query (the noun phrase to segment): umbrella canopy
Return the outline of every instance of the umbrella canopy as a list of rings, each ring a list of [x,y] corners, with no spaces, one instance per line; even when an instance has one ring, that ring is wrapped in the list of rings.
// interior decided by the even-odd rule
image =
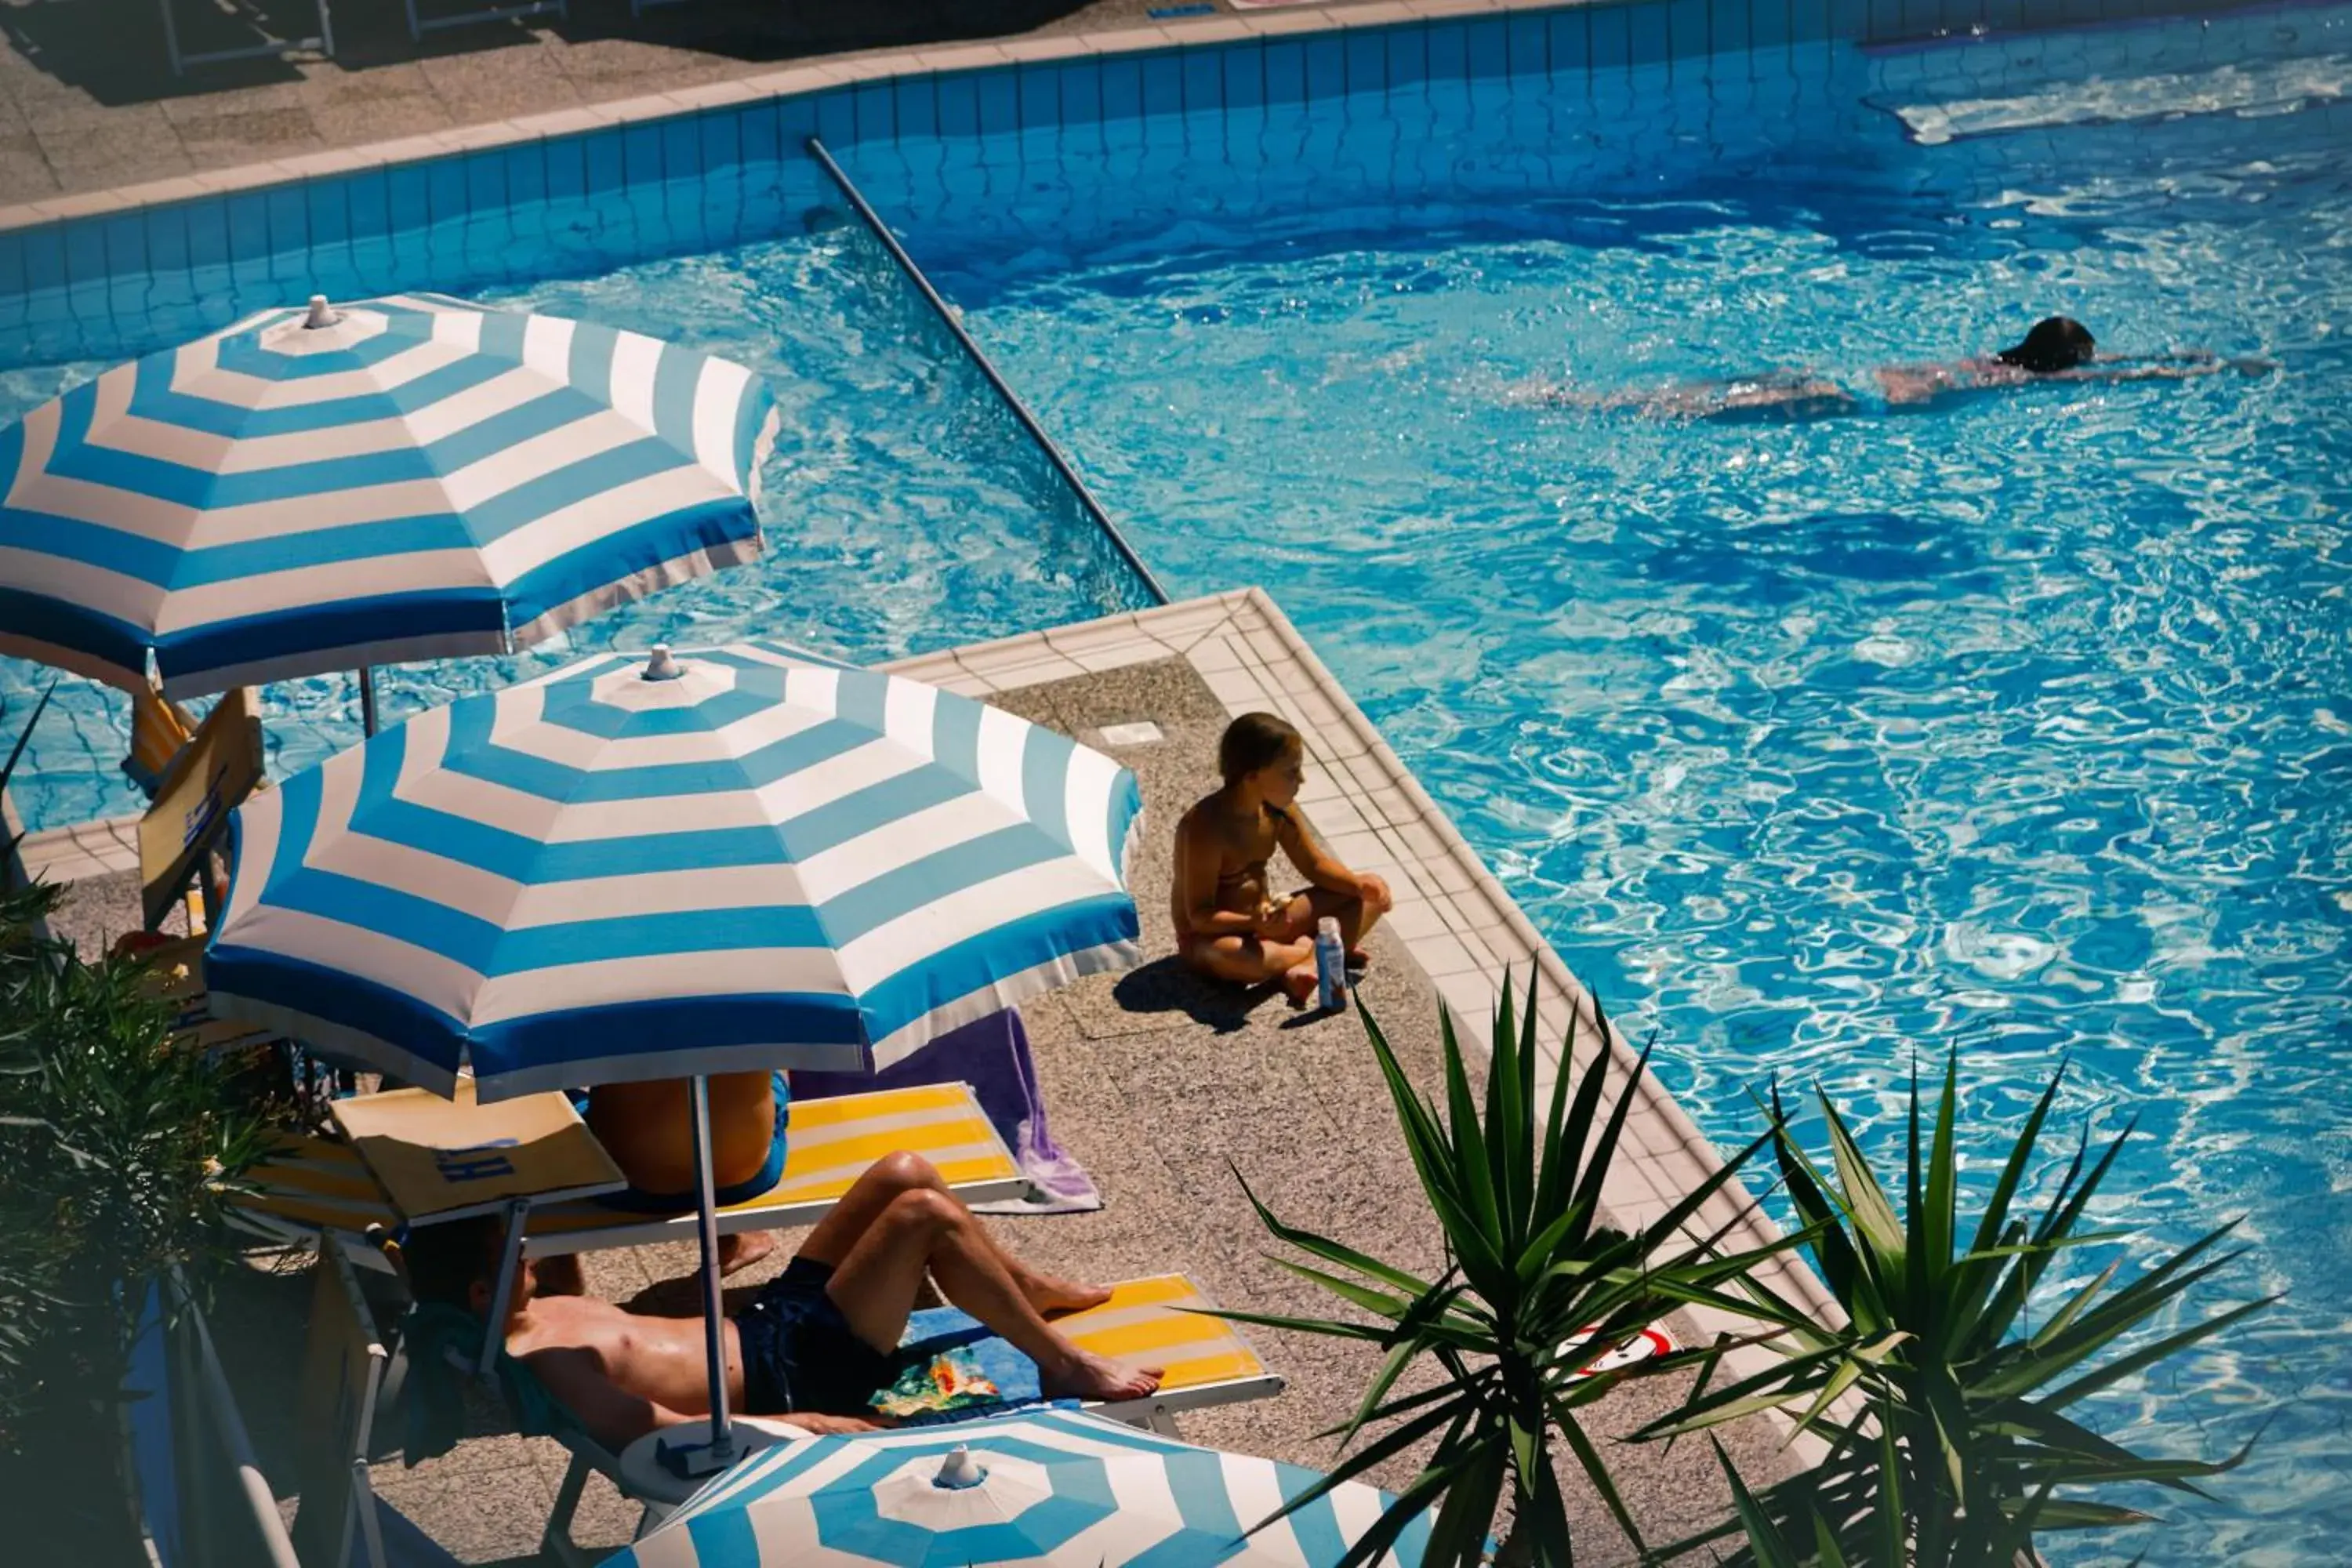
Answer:
[[[1132,965],[1140,956],[1126,866],[1140,825],[1135,777],[1107,757],[1000,710],[921,683],[754,642],[677,657],[611,655],[415,717],[247,802],[234,819],[235,880],[205,963],[215,1013],[251,1019],[444,1092],[470,1066],[482,1101],[557,1087],[791,1067],[871,1070],[899,1059],[934,1036],[1085,973]]]
[[[758,553],[754,482],[776,421],[765,387],[743,366],[606,327],[416,295],[260,312],[200,341],[115,368],[35,410],[0,439],[0,649],[140,690],[151,653],[172,697],[404,659],[513,651],[614,605]]]
[[[1370,1487],[1348,1482],[1253,1535],[1243,1533],[1323,1478],[1311,1469],[1195,1447],[1075,1411],[1045,1409],[1016,1415],[879,1434],[805,1439],[762,1451],[719,1477],[654,1531],[606,1562],[605,1568],[898,1568],[1021,1563],[1034,1568],[1100,1568],[1129,1563],[1160,1568],[1331,1568],[1394,1500]],[[1412,1520],[1379,1563],[1392,1568],[1418,1565],[1429,1531],[1426,1516]]]

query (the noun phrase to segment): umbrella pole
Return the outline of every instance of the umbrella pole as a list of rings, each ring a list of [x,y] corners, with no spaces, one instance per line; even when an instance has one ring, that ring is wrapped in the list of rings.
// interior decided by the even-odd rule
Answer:
[[[377,700],[371,667],[362,665],[358,671],[359,690],[363,733],[363,737],[373,737],[378,731]]]
[[[707,1363],[710,1401],[711,1442],[708,1456],[712,1468],[721,1468],[733,1461],[735,1446],[730,1426],[724,1357],[724,1321],[707,1076],[694,1076],[690,1091],[698,1188],[698,1227],[701,1251]]]

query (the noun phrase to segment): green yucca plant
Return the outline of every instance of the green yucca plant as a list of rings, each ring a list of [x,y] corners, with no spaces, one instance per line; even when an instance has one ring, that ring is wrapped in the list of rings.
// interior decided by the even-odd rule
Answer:
[[[2102,1360],[2195,1285],[2242,1254],[2217,1249],[2237,1222],[2218,1226],[2116,1290],[2120,1258],[2032,1321],[2035,1289],[2063,1252],[2118,1237],[2078,1228],[2132,1130],[2129,1125],[2091,1163],[2088,1128],[2040,1215],[2021,1215],[2016,1203],[2064,1070],[2053,1078],[2010,1150],[1984,1209],[1964,1243],[1958,1177],[1955,1057],[1947,1063],[1931,1136],[1922,1139],[1919,1083],[1913,1074],[1902,1215],[1824,1096],[1834,1186],[1789,1137],[1776,1089],[1771,1104],[1780,1173],[1827,1283],[1850,1321],[1843,1331],[1801,1324],[1780,1343],[1780,1366],[1707,1392],[1634,1436],[1670,1438],[1772,1405],[1797,1412],[1829,1447],[1821,1465],[1748,1502],[1748,1557],[1756,1562],[2001,1568],[2029,1557],[2037,1533],[2140,1523],[2149,1515],[2077,1494],[2081,1489],[2145,1481],[2192,1493],[2195,1481],[2235,1468],[2246,1450],[2219,1461],[2153,1459],[2109,1441],[2066,1415],[2069,1406],[2246,1319],[2275,1298],[2251,1301]]]
[[[1238,1321],[1379,1344],[1387,1357],[1340,1434],[1343,1458],[1328,1477],[1286,1506],[1286,1513],[1428,1438],[1435,1452],[1390,1510],[1348,1551],[1339,1568],[1375,1560],[1417,1516],[1437,1508],[1423,1561],[1435,1568],[1480,1559],[1507,1483],[1512,1488],[1512,1556],[1549,1565],[1572,1563],[1569,1521],[1553,1465],[1554,1440],[1566,1446],[1629,1538],[1641,1542],[1637,1528],[1580,1418],[1623,1379],[1685,1369],[1701,1359],[1691,1352],[1583,1377],[1580,1371],[1678,1307],[1705,1302],[1747,1317],[1794,1325],[1802,1316],[1760,1289],[1736,1295],[1727,1287],[1801,1237],[1753,1250],[1718,1256],[1720,1236],[1685,1237],[1684,1227],[1770,1138],[1762,1136],[1648,1226],[1624,1232],[1602,1223],[1601,1189],[1635,1096],[1629,1079],[1604,1117],[1610,1052],[1600,1050],[1580,1077],[1566,1067],[1580,1018],[1607,1032],[1597,1005],[1574,1016],[1547,1111],[1538,1114],[1536,985],[1530,978],[1523,1019],[1515,1015],[1507,972],[1491,1028],[1491,1057],[1483,1101],[1475,1093],[1450,1013],[1443,1016],[1444,1108],[1415,1091],[1369,1007],[1359,1009],[1449,1259],[1444,1277],[1432,1280],[1280,1220],[1249,1194],[1266,1228],[1298,1255],[1275,1260],[1360,1310],[1351,1321],[1226,1311]],[[1445,1373],[1437,1386],[1399,1395],[1398,1382],[1424,1357]],[[1385,1429],[1349,1452],[1356,1436],[1374,1423]]]

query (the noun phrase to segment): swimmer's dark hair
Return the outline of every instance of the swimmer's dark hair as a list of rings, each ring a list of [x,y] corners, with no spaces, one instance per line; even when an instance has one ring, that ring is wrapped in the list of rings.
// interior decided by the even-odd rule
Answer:
[[[2093,359],[2096,347],[2092,333],[2077,321],[2063,317],[2050,317],[2036,323],[2021,342],[1994,355],[1999,362],[2041,375],[2072,369]]]
[[[415,1227],[400,1246],[401,1262],[415,1299],[471,1310],[471,1287],[477,1283],[494,1283],[505,1225],[497,1215],[480,1215]]]
[[[1279,763],[1295,749],[1303,750],[1303,738],[1290,723],[1276,715],[1260,711],[1242,715],[1226,727],[1218,746],[1218,763],[1221,774],[1229,785],[1245,775]]]

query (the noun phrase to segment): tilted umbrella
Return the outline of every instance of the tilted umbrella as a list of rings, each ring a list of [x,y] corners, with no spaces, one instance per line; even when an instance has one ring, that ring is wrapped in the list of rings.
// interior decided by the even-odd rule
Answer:
[[[516,651],[612,605],[758,553],[754,486],[776,419],[765,386],[746,368],[631,331],[418,294],[262,311],[198,341],[116,367],[33,411],[0,438],[0,650],[142,690],[151,656],[171,697],[400,660]]]
[[[715,1479],[661,1525],[604,1563],[604,1568],[905,1568],[1022,1563],[1023,1568],[1091,1568],[1133,1563],[1180,1568],[1333,1568],[1394,1502],[1385,1492],[1345,1482],[1253,1534],[1252,1528],[1325,1479],[1315,1470],[1202,1447],[1076,1411],[1047,1408],[1001,1417],[860,1436],[812,1437],[765,1449]],[[1425,1514],[1406,1522],[1376,1568],[1415,1568],[1431,1528]]]
[[[609,655],[413,717],[246,804],[233,820],[234,884],[205,962],[214,1008],[446,1093],[467,1069],[482,1101],[570,1085],[693,1079],[715,1415],[723,1436],[715,1222],[705,1125],[707,1075],[783,1067],[874,1070],[943,1032],[1088,973],[1130,966],[1141,956],[1126,867],[1140,827],[1135,777],[1104,755],[968,697],[762,643],[671,656]]]

